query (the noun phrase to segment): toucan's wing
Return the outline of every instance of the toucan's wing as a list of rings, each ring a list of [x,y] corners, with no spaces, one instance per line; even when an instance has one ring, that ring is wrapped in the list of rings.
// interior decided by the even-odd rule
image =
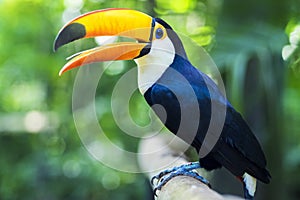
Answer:
[[[266,166],[266,160],[264,154],[258,141],[255,136],[252,132],[247,124],[239,113],[232,108],[228,109],[227,110],[227,114],[228,118],[224,127],[228,130],[224,130],[224,134],[222,136],[224,139],[226,143],[235,148],[243,154],[246,158],[255,163],[260,167],[263,168]]]
[[[219,162],[228,162],[232,168],[240,167],[237,171],[242,170],[246,171],[250,174],[264,182],[269,182],[270,176],[269,172],[265,170],[266,164],[266,159],[261,147],[257,139],[251,130],[246,122],[242,117],[231,105],[223,96],[220,92],[215,84],[209,77],[202,73],[203,78],[207,84],[209,91],[214,92],[208,97],[215,106],[224,105],[224,100],[226,101],[225,105],[227,109],[226,110],[226,117],[218,147],[217,151],[223,158]],[[226,166],[226,163],[221,163],[221,164]]]
[[[201,72],[202,76],[205,81],[210,92],[211,92],[209,96],[203,94],[201,95],[213,102],[213,105],[226,107],[226,119],[224,125],[223,132],[221,137],[223,138],[226,143],[235,148],[246,157],[251,161],[255,163],[262,168],[266,166],[266,160],[264,154],[258,141],[246,122],[242,117],[231,105],[220,92],[216,85],[208,76]],[[199,87],[198,85],[193,87]]]
[[[266,161],[265,156],[259,143],[255,136],[252,132],[247,124],[244,120],[241,115],[232,108],[227,108],[227,114],[226,121],[223,129],[221,139],[219,143],[217,151],[222,158],[226,162],[230,162],[233,172],[237,165],[239,168],[235,174],[241,176],[245,172],[266,183],[270,182],[270,176],[269,172],[265,169],[266,165]],[[225,163],[221,164],[226,165]]]

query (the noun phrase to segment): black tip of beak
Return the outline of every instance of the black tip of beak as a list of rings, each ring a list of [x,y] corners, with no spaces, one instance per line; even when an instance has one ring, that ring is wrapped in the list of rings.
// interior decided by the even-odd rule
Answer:
[[[84,26],[82,24],[76,23],[72,23],[63,28],[59,33],[54,42],[54,45],[53,50],[55,51],[60,47],[73,41],[84,37],[86,35],[86,31]]]

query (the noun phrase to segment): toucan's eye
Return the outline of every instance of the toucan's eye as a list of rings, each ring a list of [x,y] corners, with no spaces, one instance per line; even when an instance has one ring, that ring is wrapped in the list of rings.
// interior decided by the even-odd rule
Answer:
[[[158,39],[162,38],[162,37],[164,33],[162,29],[161,28],[157,28],[159,29],[156,29],[156,39]]]

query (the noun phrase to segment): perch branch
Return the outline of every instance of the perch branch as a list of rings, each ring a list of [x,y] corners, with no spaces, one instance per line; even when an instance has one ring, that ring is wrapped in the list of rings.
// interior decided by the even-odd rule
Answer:
[[[185,158],[183,153],[189,146],[181,140],[168,134],[160,134],[153,137],[144,139],[140,142],[139,151],[139,164],[142,171],[148,176],[149,180],[155,175],[159,173],[160,171],[187,163],[189,162]],[[180,200],[184,199],[193,200],[241,200],[241,198],[229,195],[222,195],[211,189],[206,185],[199,181],[191,177],[185,176],[177,176],[170,180],[166,185],[162,187],[161,191],[157,191],[157,200]],[[201,175],[205,173],[202,169],[197,172]]]

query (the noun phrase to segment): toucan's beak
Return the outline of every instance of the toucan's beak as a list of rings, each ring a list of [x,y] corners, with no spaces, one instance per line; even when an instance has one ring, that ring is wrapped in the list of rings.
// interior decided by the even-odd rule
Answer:
[[[115,60],[130,60],[142,56],[145,52],[149,52],[152,28],[152,17],[138,11],[125,9],[105,9],[91,12],[80,16],[72,20],[61,29],[56,38],[54,44],[54,52],[60,47],[73,41],[79,39],[100,36],[118,36],[129,37],[137,40],[140,43],[131,43],[127,42],[111,44],[84,51],[71,56],[71,60],[60,70],[59,75],[70,69],[95,62]]]

